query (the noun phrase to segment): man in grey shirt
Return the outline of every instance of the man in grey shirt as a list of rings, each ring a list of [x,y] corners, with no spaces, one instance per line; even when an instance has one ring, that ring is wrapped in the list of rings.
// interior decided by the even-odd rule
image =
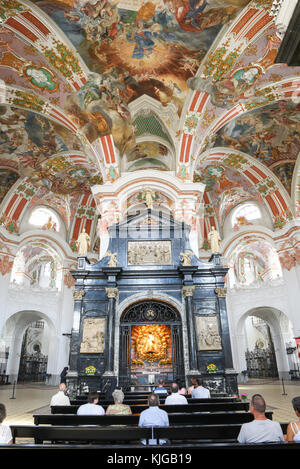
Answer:
[[[266,405],[264,398],[260,394],[256,394],[252,396],[250,403],[250,412],[254,415],[254,420],[248,423],[243,424],[237,439],[239,443],[243,444],[248,443],[258,443],[277,442],[284,441],[283,433],[279,422],[274,421],[267,419],[265,415]]]

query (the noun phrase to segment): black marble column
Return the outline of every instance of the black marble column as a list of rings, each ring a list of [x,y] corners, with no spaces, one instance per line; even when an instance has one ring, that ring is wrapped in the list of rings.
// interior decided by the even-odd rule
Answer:
[[[117,279],[118,274],[120,273],[122,269],[117,267],[104,267],[103,271],[106,275],[108,279],[106,290],[106,294],[108,298],[108,314],[107,329],[106,352],[106,359],[105,374],[114,374],[114,354],[115,332],[116,301],[118,296]]]
[[[193,281],[193,273],[199,268],[196,266],[180,266],[179,271],[184,275],[183,281],[183,285],[182,292],[185,299],[186,314],[187,328],[188,344],[189,358],[189,365],[190,371],[198,371],[197,354],[196,339],[194,318],[193,303],[192,297],[193,297],[195,286],[194,288]]]
[[[70,344],[69,365],[69,369],[68,373],[66,377],[67,381],[67,386],[72,397],[76,396],[77,392],[78,380],[78,362],[79,352],[80,342],[79,344],[80,336],[79,338],[80,330],[80,322],[82,306],[82,301],[86,291],[82,288],[74,290],[73,294],[74,302],[74,307],[73,324],[72,328]]]
[[[108,299],[108,313],[107,336],[107,345],[106,360],[106,364],[105,371],[108,372],[113,373],[114,369],[114,342],[115,336],[114,338],[115,322],[115,311],[116,301],[118,293],[118,289],[115,287],[106,287],[106,292]]]

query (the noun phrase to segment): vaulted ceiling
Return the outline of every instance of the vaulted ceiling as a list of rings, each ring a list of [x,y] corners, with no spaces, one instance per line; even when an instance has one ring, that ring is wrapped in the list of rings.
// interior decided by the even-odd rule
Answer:
[[[148,169],[174,172],[184,181],[202,182],[207,185],[204,197],[207,231],[212,223],[222,227],[226,214],[241,201],[254,200],[267,206],[275,228],[299,214],[297,185],[300,144],[300,68],[274,62],[283,38],[276,28],[270,0],[67,0],[55,1],[1,0],[0,13],[0,223],[10,231],[16,232],[26,208],[44,204],[55,208],[65,220],[70,244],[76,239],[82,219],[89,233],[97,217],[91,187],[122,177],[122,173]]]

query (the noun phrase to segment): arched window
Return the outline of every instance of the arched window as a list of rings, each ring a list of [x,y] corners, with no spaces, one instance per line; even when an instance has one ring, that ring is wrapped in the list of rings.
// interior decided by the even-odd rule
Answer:
[[[59,220],[55,213],[51,210],[45,207],[40,207],[33,210],[29,219],[29,223],[34,226],[46,230],[58,231],[59,229]]]
[[[252,203],[247,203],[239,206],[234,212],[232,216],[232,223],[233,227],[236,223],[244,224],[240,221],[243,220],[249,221],[261,218],[261,212],[257,205]]]

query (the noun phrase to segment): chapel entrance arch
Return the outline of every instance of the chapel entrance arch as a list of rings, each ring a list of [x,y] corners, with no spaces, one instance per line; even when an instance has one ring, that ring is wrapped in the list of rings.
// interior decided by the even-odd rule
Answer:
[[[54,339],[55,335],[55,328],[50,318],[45,314],[39,311],[27,310],[23,310],[11,315],[7,320],[2,330],[0,341],[2,346],[7,350],[6,373],[9,377],[10,382],[26,382],[30,380],[37,381],[43,381],[46,377],[46,373],[49,373],[49,369],[53,369],[57,360],[57,343]]]
[[[180,380],[184,380],[184,370],[182,330],[182,324],[181,317],[176,308],[166,302],[152,299],[150,300],[143,300],[132,304],[126,308],[120,319],[120,339],[119,362],[119,384],[125,388],[134,384],[139,390],[150,390],[155,383],[161,378],[166,381]]]
[[[241,360],[239,367],[242,370],[249,369],[251,378],[279,378],[290,379],[291,366],[287,352],[287,346],[293,341],[293,334],[292,325],[289,319],[283,312],[272,307],[258,307],[250,310],[242,316],[238,323],[238,329],[241,333],[238,340],[238,355]]]

